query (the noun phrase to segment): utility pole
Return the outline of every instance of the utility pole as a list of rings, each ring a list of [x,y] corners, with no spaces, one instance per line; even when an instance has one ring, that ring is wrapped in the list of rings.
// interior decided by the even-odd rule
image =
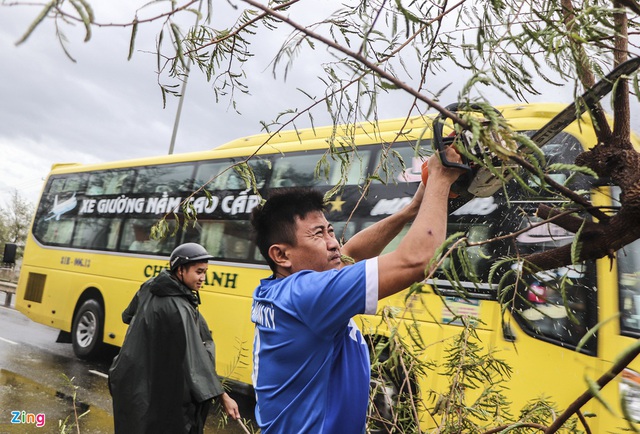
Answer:
[[[191,59],[189,59],[187,68],[186,75],[183,82],[181,93],[174,122],[173,130],[170,145],[168,154],[170,155],[173,154],[179,124],[181,115],[182,108],[186,90],[190,69]]]
[[[190,57],[187,61],[186,74],[183,81],[181,93],[174,122],[171,140],[168,154],[171,155],[174,151],[175,143],[178,129],[184,100],[189,76],[191,67],[193,62]],[[199,23],[201,10],[202,2],[200,2],[197,16],[194,29],[197,29]]]

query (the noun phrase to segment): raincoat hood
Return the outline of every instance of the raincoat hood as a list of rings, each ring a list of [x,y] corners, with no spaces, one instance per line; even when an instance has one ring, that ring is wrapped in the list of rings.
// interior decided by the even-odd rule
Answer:
[[[181,282],[172,274],[167,270],[163,270],[160,274],[149,281],[149,290],[151,294],[161,297],[185,297],[192,305],[197,306],[198,304],[198,298],[194,292]]]

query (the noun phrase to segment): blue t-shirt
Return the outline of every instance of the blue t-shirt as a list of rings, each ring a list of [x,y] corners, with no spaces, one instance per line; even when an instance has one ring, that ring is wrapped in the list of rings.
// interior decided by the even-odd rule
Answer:
[[[375,258],[336,270],[322,272],[302,271],[282,279],[264,279],[253,294],[252,320],[255,324],[253,382],[257,397],[256,418],[263,434],[284,433],[332,433],[359,434],[364,432],[369,392],[370,369],[368,348],[359,330],[351,318],[360,313],[372,314],[376,311],[378,296],[378,262]]]

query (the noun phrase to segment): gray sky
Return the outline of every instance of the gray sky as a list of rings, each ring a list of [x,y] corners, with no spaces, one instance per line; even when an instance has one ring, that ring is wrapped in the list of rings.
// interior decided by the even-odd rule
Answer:
[[[178,100],[171,96],[164,110],[155,72],[157,59],[152,53],[158,25],[140,26],[135,55],[131,61],[126,61],[130,30],[119,28],[94,28],[91,41],[84,43],[82,27],[63,27],[69,40],[68,47],[78,63],[73,63],[64,54],[56,38],[53,22],[46,22],[21,46],[14,45],[39,12],[39,8],[0,6],[0,203],[5,203],[13,189],[32,202],[36,202],[45,176],[54,162],[92,163],[159,155],[168,153]],[[308,88],[316,81],[318,64],[313,57],[298,61],[286,83],[281,78],[273,80],[269,63],[282,43],[274,34],[264,33],[258,38],[257,55],[250,72],[251,95],[240,95],[236,98],[241,116],[230,107],[227,99],[217,104],[212,88],[199,71],[190,76],[174,153],[210,149],[239,137],[260,133],[260,122],[274,119],[279,111],[296,107],[305,107],[307,103],[296,90],[301,82]],[[128,0],[110,0],[106,2],[92,2],[98,23],[123,23],[132,20],[134,9],[129,4],[145,4]],[[408,99],[396,98],[381,106],[380,117],[402,117],[406,115]],[[570,102],[572,94],[568,85],[565,89],[555,89],[531,101]],[[438,86],[447,84],[456,75],[449,72],[433,80],[441,80]],[[450,98],[454,98],[460,87],[453,84]],[[497,96],[494,104],[507,103],[503,96]],[[322,124],[322,116],[316,113],[316,125]],[[220,17],[228,16],[228,12],[220,11]],[[223,6],[227,2],[213,2]]]
[[[156,58],[153,52],[157,26],[140,27],[136,45],[137,51],[131,61],[127,61],[130,31],[119,28],[95,28],[91,41],[83,43],[82,27],[65,28],[69,41],[68,48],[78,63],[71,62],[64,54],[55,37],[53,22],[46,22],[21,46],[14,45],[40,11],[38,7],[0,7],[0,202],[6,201],[9,193],[15,188],[26,198],[35,202],[52,163],[59,162],[91,163],[160,155],[168,153],[178,100],[170,95],[165,109],[156,76]],[[211,86],[197,69],[189,79],[174,152],[179,153],[209,149],[239,137],[260,133],[259,121],[272,119],[276,113],[291,107],[302,101],[295,91],[286,91],[291,84],[272,80],[268,63],[280,45],[273,43],[254,64],[251,80],[254,86],[251,95],[238,95],[239,116],[226,100],[217,103]],[[122,23],[132,20],[133,12],[128,0],[111,0],[107,2],[94,2],[97,23]]]

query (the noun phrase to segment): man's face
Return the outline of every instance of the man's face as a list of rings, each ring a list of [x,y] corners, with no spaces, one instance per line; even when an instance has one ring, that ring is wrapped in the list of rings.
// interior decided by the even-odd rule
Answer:
[[[206,276],[206,272],[208,268],[208,263],[196,263],[194,264],[188,264],[182,267],[178,271],[178,276],[186,286],[190,289],[194,291],[198,291],[202,286]]]
[[[318,211],[307,214],[303,220],[296,216],[296,223],[295,232],[297,242],[295,246],[288,246],[288,257],[291,262],[291,273],[303,270],[324,271],[332,269],[338,269],[341,265],[340,254],[340,246],[335,236],[333,227],[329,224],[323,212]]]

